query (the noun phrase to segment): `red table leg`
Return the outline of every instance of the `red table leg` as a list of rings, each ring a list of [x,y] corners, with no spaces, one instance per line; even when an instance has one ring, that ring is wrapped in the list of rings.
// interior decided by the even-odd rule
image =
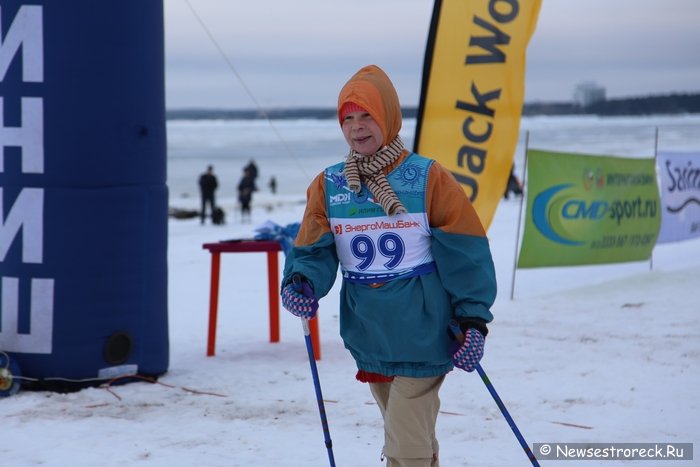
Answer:
[[[268,280],[269,314],[270,342],[279,342],[280,338],[279,331],[279,278],[278,255],[277,251],[267,251]]]
[[[216,251],[212,251],[210,291],[209,324],[207,350],[207,356],[215,356],[215,347],[216,335],[218,304],[219,281],[220,261],[220,252]]]

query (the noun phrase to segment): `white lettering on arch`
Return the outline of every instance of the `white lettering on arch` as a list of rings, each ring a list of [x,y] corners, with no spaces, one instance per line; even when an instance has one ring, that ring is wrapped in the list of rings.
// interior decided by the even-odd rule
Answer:
[[[22,54],[22,78],[24,82],[43,82],[44,77],[43,44],[43,7],[38,5],[23,5],[19,9],[6,34],[2,29],[2,25],[0,21],[0,82],[2,82],[13,60],[21,46]],[[2,16],[2,6],[0,6],[0,19]]]

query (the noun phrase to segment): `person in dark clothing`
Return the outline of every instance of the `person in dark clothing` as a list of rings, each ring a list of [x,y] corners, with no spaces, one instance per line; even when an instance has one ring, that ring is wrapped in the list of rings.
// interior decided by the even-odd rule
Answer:
[[[215,197],[215,192],[218,187],[218,181],[213,171],[213,166],[209,165],[206,172],[199,177],[199,183],[201,198],[201,210],[200,214],[201,224],[204,224],[206,215],[206,205],[208,204],[213,217],[216,208]]]
[[[255,180],[256,182],[258,175],[258,168],[253,159],[251,159],[249,163],[244,167],[244,172],[248,171],[254,182]]]
[[[244,170],[244,174],[239,183],[238,188],[239,201],[241,205],[241,222],[246,222],[246,217],[249,222],[251,218],[251,204],[253,192],[257,190],[255,179],[248,165]]]
[[[272,194],[276,194],[277,184],[276,177],[272,176],[269,182],[269,187],[271,191]]]
[[[507,199],[509,198],[509,193],[511,192],[517,196],[523,196],[523,189],[522,184],[514,173],[514,168],[512,165],[511,169],[506,187],[504,194],[504,198]]]

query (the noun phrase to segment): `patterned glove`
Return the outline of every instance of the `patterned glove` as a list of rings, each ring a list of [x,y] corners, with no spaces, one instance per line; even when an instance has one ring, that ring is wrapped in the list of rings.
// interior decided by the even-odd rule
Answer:
[[[308,320],[314,318],[318,309],[318,302],[314,295],[314,292],[310,284],[295,273],[292,283],[290,283],[283,288],[281,294],[283,307],[295,315]]]
[[[468,372],[472,372],[483,356],[485,339],[481,332],[474,328],[468,328],[464,334],[464,341],[454,353],[452,359],[455,366]]]

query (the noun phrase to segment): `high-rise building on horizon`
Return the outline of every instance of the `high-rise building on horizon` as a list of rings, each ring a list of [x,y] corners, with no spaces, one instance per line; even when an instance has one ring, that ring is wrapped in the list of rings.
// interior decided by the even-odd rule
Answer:
[[[574,102],[581,107],[587,107],[595,103],[605,101],[606,99],[606,92],[605,88],[592,81],[586,81],[577,85],[574,91]]]

